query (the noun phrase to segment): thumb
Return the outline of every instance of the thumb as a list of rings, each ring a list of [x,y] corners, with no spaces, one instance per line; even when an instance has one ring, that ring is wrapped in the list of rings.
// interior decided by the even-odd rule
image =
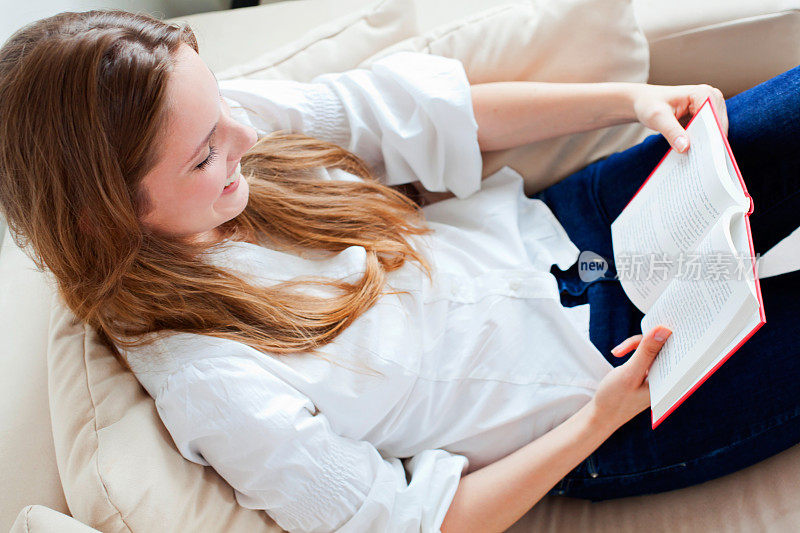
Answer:
[[[636,350],[628,362],[634,368],[637,373],[644,375],[651,366],[653,362],[668,338],[673,332],[664,326],[658,326],[654,328],[643,337]]]
[[[685,130],[671,111],[671,107],[668,106],[669,111],[665,110],[656,114],[653,118],[653,127],[658,131],[666,138],[669,143],[677,152],[682,153],[688,149],[689,145],[689,141],[688,136]]]

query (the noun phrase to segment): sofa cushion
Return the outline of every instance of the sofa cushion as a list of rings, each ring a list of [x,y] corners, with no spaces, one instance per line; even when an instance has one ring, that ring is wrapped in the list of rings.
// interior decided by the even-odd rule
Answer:
[[[89,527],[69,516],[42,505],[28,505],[21,510],[8,533],[100,533],[96,529]]]
[[[0,250],[0,336],[3,340],[0,352],[0,389],[3,393],[0,409],[0,478],[3,484],[3,494],[0,498],[0,531],[7,531],[23,506],[34,503],[45,505],[62,512],[67,512],[66,500],[60,484],[50,420],[47,390],[47,374],[45,356],[52,287],[44,274],[36,270],[34,262],[17,247],[6,228]]]
[[[760,0],[756,2],[748,0],[704,0],[699,3],[695,0],[634,0],[634,10],[650,44],[651,52],[650,83],[669,85],[695,83],[707,83],[720,88],[727,98],[736,94],[800,64],[800,0]]]
[[[312,32],[299,45],[291,44],[245,64],[229,67],[217,74],[220,79],[243,78],[272,79],[279,78],[309,81],[317,74],[367,67],[376,59],[400,50],[420,51],[460,59],[471,83],[515,80],[577,82],[619,81],[646,82],[648,78],[649,52],[647,41],[635,18],[630,0],[564,0],[557,2],[514,0],[498,5],[486,0],[473,0],[458,8],[459,12],[485,5],[492,6],[388,46],[376,47],[380,40],[371,37],[372,31],[353,25],[329,38],[317,38],[331,34],[333,28]],[[488,176],[507,164],[525,177],[526,192],[533,193],[596,160],[635,144],[652,132],[637,122],[538,142],[506,150],[485,153],[483,175]],[[413,4],[410,0],[392,0],[363,8],[361,14],[373,12],[376,20],[389,13],[443,9],[441,5],[428,8],[428,3]],[[428,198],[437,199],[447,195],[428,194]]]
[[[563,0],[558,2],[540,2],[520,1],[495,7],[398,43],[363,61],[359,66],[366,67],[374,60],[399,50],[410,50],[457,58],[463,63],[469,80],[473,84],[497,81],[594,82],[613,81],[646,82],[648,78],[649,52],[647,42],[635,18],[629,0],[612,0],[601,2],[590,0]],[[635,144],[653,132],[639,123],[632,123],[532,143],[514,148],[484,153],[484,177],[507,164],[524,176],[526,193],[536,192],[578,170],[588,163]]]
[[[201,56],[219,80],[246,76],[264,79],[288,78],[306,82],[320,72],[345,70],[376,51],[417,33],[417,28],[413,0],[378,0],[364,4],[364,0],[327,1],[313,0],[294,0],[273,5],[232,10],[225,24],[220,24],[214,13],[194,15],[171,20],[187,21],[196,33]],[[233,41],[233,45],[206,50],[204,43]],[[299,24],[309,29],[300,36],[283,33],[287,30],[296,32]],[[270,10],[268,20],[254,15],[266,9]],[[259,47],[253,47],[252,42],[259,42]],[[259,39],[253,39],[253,34],[259,34]]]
[[[548,496],[509,529],[506,533],[528,533],[538,531],[610,533],[647,531],[662,532],[682,531],[689,532],[755,531],[778,532],[797,532],[800,519],[800,486],[797,481],[800,477],[800,443],[791,448],[747,468],[701,484],[667,492],[595,502],[566,497]]]

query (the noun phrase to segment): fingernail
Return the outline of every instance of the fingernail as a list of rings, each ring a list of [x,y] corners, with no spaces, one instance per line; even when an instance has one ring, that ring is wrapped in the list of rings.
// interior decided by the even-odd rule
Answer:
[[[655,340],[660,342],[665,340],[671,333],[671,331],[667,329],[661,328],[659,328],[654,335]]]
[[[675,142],[676,146],[677,147],[679,152],[684,152],[688,147],[688,138],[682,135],[677,138]]]

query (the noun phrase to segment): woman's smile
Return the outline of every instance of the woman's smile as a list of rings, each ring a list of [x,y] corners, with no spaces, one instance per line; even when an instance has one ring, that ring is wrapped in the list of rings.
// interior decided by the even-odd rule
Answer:
[[[241,164],[239,163],[233,175],[229,179],[229,183],[223,188],[222,195],[227,194],[237,189],[242,177],[241,174]]]

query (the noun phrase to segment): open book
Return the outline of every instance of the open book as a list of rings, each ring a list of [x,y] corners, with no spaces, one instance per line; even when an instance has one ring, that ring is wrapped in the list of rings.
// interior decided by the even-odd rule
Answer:
[[[670,149],[611,226],[614,258],[618,278],[627,296],[644,314],[640,329],[644,334],[661,323],[672,331],[648,373],[653,429],[663,421],[766,322],[757,271],[749,220],[753,204],[709,98],[686,127],[691,147],[683,154]]]

